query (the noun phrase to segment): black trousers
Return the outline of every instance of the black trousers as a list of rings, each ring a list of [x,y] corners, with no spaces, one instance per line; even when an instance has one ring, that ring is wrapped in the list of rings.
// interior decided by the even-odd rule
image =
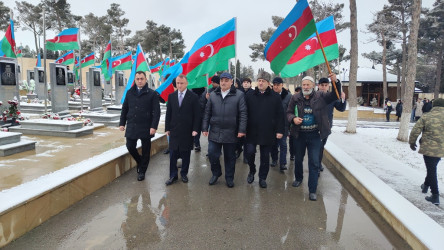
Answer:
[[[425,155],[423,155],[423,156],[427,171],[427,174],[424,183],[424,185],[430,186],[432,195],[433,194],[439,194],[437,176],[437,166],[441,158],[437,157],[433,157]]]
[[[180,151],[177,149],[170,149],[170,178],[178,177],[178,174],[177,161],[180,157],[182,159],[181,176],[187,176],[189,168],[190,162],[190,158],[191,150]]]
[[[272,147],[272,145],[259,145],[260,151],[260,158],[259,173],[258,175],[260,179],[266,180],[269,170],[269,157]],[[247,143],[246,146],[245,150],[247,151],[248,163],[248,164],[250,168],[250,173],[255,174],[256,172],[255,157],[257,144],[253,144]]]
[[[142,155],[140,155],[136,147],[137,145],[137,139],[126,138],[126,146],[131,156],[133,157],[137,164],[137,171],[139,172],[146,173],[148,165],[150,160],[151,142],[151,138],[140,138],[142,145]]]

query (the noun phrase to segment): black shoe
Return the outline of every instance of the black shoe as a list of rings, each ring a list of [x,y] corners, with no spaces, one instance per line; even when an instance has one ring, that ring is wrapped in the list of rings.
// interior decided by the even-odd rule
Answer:
[[[299,181],[295,180],[292,184],[293,187],[299,187],[302,183],[302,181]]]
[[[200,146],[196,146],[198,147],[195,147],[195,152],[200,152],[201,151],[201,147]]]
[[[259,186],[262,188],[267,188],[267,184],[265,180],[261,179],[259,179]]]
[[[250,173],[249,173],[247,177],[247,181],[250,185],[254,180],[254,174]]]
[[[173,177],[167,180],[165,183],[167,186],[172,184],[178,180],[178,179],[177,175],[176,177]]]
[[[429,186],[422,184],[421,185],[422,193],[427,193],[429,188]]]
[[[285,165],[280,165],[280,171],[283,172],[283,171],[288,169],[286,165],[284,164]]]
[[[248,159],[244,157],[243,162],[243,163],[248,164]]]
[[[425,199],[435,205],[439,205],[440,203],[439,198],[439,194],[433,194],[430,196],[425,197]]]
[[[227,187],[232,188],[234,187],[234,183],[233,180],[226,180],[226,183]]]
[[[189,181],[187,176],[185,175],[186,176],[182,176],[182,178],[181,178],[183,183],[188,183],[188,181]]]
[[[269,165],[272,167],[275,167],[277,165],[277,161],[271,161],[273,162]]]
[[[163,153],[164,154],[169,154],[170,150],[168,148],[164,150]]]
[[[290,156],[290,161],[294,161],[295,160],[295,156],[293,155]]]
[[[137,180],[139,181],[143,181],[145,178],[145,173],[141,172],[140,173],[139,171]]]
[[[309,193],[309,200],[314,201],[318,200],[317,199],[317,197],[316,193]]]
[[[319,169],[321,172],[324,171],[324,167],[321,165]]]
[[[214,185],[217,181],[219,177],[217,176],[215,176],[213,175],[210,180],[209,183],[209,185]]]

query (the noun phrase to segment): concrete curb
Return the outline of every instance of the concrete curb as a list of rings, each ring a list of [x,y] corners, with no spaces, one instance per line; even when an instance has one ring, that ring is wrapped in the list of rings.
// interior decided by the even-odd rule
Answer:
[[[135,166],[136,164],[127,151],[126,145],[110,150],[86,160],[72,165],[18,186],[0,192],[0,248],[6,245],[44,222],[53,216],[61,212],[95,191],[103,187]],[[167,139],[166,135],[157,134],[152,140],[151,156],[163,150],[167,147]],[[141,148],[140,141],[137,148]]]
[[[330,141],[329,140],[325,147],[323,163],[329,167],[337,169],[373,207],[392,228],[414,249],[441,249],[444,245],[444,228],[442,227],[423,212],[386,184],[371,172]]]

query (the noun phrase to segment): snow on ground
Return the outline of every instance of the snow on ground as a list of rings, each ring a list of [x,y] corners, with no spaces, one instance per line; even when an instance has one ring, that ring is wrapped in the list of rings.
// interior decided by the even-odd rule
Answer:
[[[440,196],[441,206],[436,206],[428,202],[424,199],[425,195],[421,192],[420,186],[424,181],[426,170],[422,155],[411,150],[407,142],[401,142],[397,140],[399,123],[395,122],[358,122],[357,130],[357,134],[350,134],[344,133],[347,122],[343,121],[335,120],[331,135],[328,137],[331,141],[342,149],[354,159],[360,163],[412,203],[441,225],[444,226],[444,197],[442,192]],[[438,165],[438,184],[442,191],[444,187],[444,159]],[[415,125],[411,123],[410,128]]]

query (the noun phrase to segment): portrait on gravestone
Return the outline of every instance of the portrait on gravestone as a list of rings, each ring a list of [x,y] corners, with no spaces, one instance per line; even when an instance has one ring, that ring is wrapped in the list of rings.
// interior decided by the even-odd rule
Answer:
[[[68,83],[74,83],[74,74],[72,72],[68,72]]]
[[[15,68],[15,64],[7,63],[0,63],[1,85],[16,85]]]
[[[94,71],[93,73],[94,79],[93,84],[94,82],[94,86],[100,86],[100,72],[98,71]]]
[[[56,70],[56,84],[59,85],[66,85],[65,78],[65,69],[60,67],[57,67]]]
[[[38,77],[39,83],[43,83],[44,81],[44,71],[40,70],[38,70]]]
[[[28,72],[31,74],[29,74],[29,78],[34,80],[34,72],[30,71],[32,72]]]
[[[124,74],[118,74],[118,86],[124,86],[123,75]]]

